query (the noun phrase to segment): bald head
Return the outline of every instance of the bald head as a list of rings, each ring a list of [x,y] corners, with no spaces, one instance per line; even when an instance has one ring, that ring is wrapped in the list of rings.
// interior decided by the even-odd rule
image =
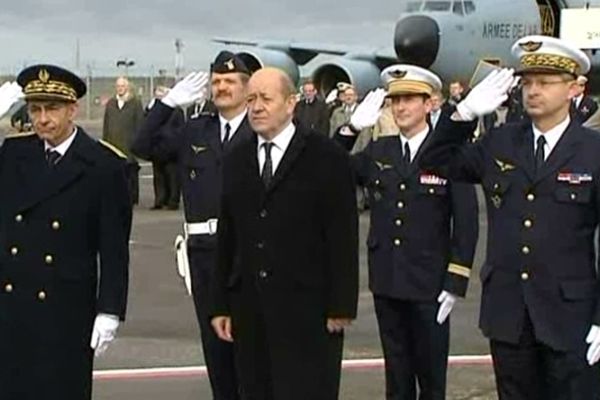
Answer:
[[[248,86],[248,106],[250,123],[255,132],[263,137],[267,140],[271,140],[287,127],[292,121],[296,100],[294,83],[286,73],[281,70],[274,68],[264,68],[255,72],[250,79]]]

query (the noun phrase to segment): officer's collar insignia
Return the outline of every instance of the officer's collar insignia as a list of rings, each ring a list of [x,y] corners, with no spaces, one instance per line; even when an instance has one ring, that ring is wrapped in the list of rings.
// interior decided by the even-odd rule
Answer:
[[[195,154],[199,154],[201,152],[205,151],[207,148],[203,146],[199,146],[191,145],[191,147],[193,151]]]
[[[404,78],[407,74],[407,72],[408,71],[396,69],[398,70],[393,70],[389,72],[390,76],[394,78],[395,79],[400,79]]]
[[[529,42],[520,43],[519,46],[520,47],[525,51],[530,52],[534,52],[540,49],[542,45],[542,42],[527,41]]]
[[[227,69],[231,71],[235,69],[234,59],[230,59],[226,61],[225,64],[227,68]]]
[[[491,201],[493,205],[496,209],[499,209],[501,207],[502,203],[502,199],[500,195],[497,194],[491,197]]]
[[[41,82],[45,84],[46,83],[48,83],[50,79],[50,75],[46,69],[41,69],[38,74],[38,77]]]
[[[501,172],[505,172],[513,170],[516,168],[514,165],[507,163],[497,159],[493,160],[495,161],[496,165],[500,168]]]
[[[391,169],[393,166],[389,164],[378,161],[375,161],[376,164],[378,168],[382,171],[389,169]]]

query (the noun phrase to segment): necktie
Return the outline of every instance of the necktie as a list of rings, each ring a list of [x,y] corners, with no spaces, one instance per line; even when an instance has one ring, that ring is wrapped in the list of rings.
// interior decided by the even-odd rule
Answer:
[[[267,142],[262,145],[264,149],[265,153],[265,160],[263,168],[261,177],[265,186],[268,187],[272,179],[273,175],[273,165],[271,155],[271,150],[274,145],[275,144]]]
[[[46,151],[46,159],[49,167],[52,168],[59,162],[61,157],[60,153],[54,150],[48,149]]]
[[[222,147],[225,148],[229,141],[231,133],[231,127],[229,123],[226,123],[225,126],[225,135],[222,142]]]
[[[407,141],[404,146],[404,150],[403,154],[402,163],[404,168],[408,168],[411,163],[411,156],[410,147]]]
[[[537,147],[535,153],[535,159],[536,171],[540,171],[545,161],[545,152],[544,147],[546,143],[546,140],[542,134],[537,140]]]

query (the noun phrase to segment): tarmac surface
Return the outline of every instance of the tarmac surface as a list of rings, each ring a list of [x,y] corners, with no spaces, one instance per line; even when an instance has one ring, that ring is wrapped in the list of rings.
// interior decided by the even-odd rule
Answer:
[[[162,400],[167,398],[175,400],[212,399],[208,380],[205,374],[169,370],[142,378],[139,373],[145,368],[202,366],[204,362],[199,340],[199,333],[191,298],[187,296],[183,285],[176,273],[172,247],[175,236],[180,232],[183,219],[181,211],[149,211],[153,202],[151,168],[146,164],[141,171],[141,203],[135,210],[133,231],[131,241],[131,274],[129,303],[127,320],[119,331],[118,338],[104,355],[96,359],[95,371],[110,371],[127,369],[108,376],[96,376],[93,399],[98,400]],[[480,213],[480,243],[477,251],[475,267],[466,300],[458,302],[451,319],[451,355],[487,355],[489,351],[487,342],[477,328],[480,290],[478,274],[483,258],[486,231],[483,209]],[[369,222],[368,213],[363,213],[360,218],[361,252],[359,317],[347,332],[344,360],[361,360],[380,359],[382,355],[372,301],[372,297],[368,289],[366,254],[364,245]],[[448,399],[496,399],[492,369],[488,361],[480,365],[450,364],[448,375]],[[385,390],[382,364],[378,361],[358,368],[344,368],[340,400],[384,399]]]

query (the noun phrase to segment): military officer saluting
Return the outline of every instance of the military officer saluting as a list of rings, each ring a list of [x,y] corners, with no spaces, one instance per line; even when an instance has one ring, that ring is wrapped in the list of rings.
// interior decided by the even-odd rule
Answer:
[[[175,85],[163,99],[154,106],[146,118],[133,146],[133,150],[140,158],[176,158],[182,183],[182,189],[185,212],[184,237],[178,243],[178,260],[181,272],[190,287],[193,297],[200,329],[204,355],[215,400],[239,399],[238,386],[232,345],[218,338],[211,327],[208,312],[209,287],[216,265],[216,239],[221,191],[221,173],[222,159],[225,154],[253,135],[246,116],[246,86],[251,74],[242,59],[232,53],[224,51],[217,56],[211,68],[210,87],[214,104],[219,114],[199,114],[196,118],[192,118],[179,130],[162,129],[168,122],[176,107],[184,108],[206,97],[206,87],[209,77],[202,73],[193,73]]]
[[[16,80],[22,88],[35,132],[6,137],[0,151],[0,297],[0,397],[4,400],[34,399],[79,400],[91,398],[93,355],[101,353],[115,336],[119,321],[124,319],[127,299],[129,251],[128,246],[131,223],[131,210],[125,175],[125,160],[111,149],[91,138],[73,122],[78,108],[77,102],[86,92],[85,82],[67,70],[52,65],[37,65],[24,69]]]
[[[400,131],[371,142],[364,151],[352,157],[358,183],[368,188],[371,208],[371,224],[367,242],[369,261],[370,288],[373,294],[386,368],[386,398],[392,400],[413,400],[417,398],[417,383],[420,400],[445,399],[446,373],[449,345],[449,325],[448,316],[458,297],[466,294],[478,234],[478,210],[474,188],[470,185],[452,182],[419,167],[420,156],[429,145],[433,134],[427,120],[432,104],[430,97],[432,93],[441,90],[442,83],[436,75],[429,71],[413,65],[393,65],[383,71],[382,78],[387,88],[387,93],[382,89],[371,92],[352,116],[350,125],[341,129],[336,138],[350,150],[358,132],[375,124],[378,119],[384,98],[389,96],[395,122]]]
[[[504,126],[492,131],[476,144],[466,144],[473,130],[465,122],[492,111],[504,101],[514,80],[513,70],[495,71],[473,89],[457,107],[451,119],[442,122],[431,145],[421,159],[422,167],[432,169],[449,178],[482,183],[487,200],[489,228],[487,259],[481,272],[482,288],[480,327],[490,340],[499,399],[540,399],[557,400],[597,399],[599,382],[597,362],[600,356],[600,295],[594,237],[600,218],[600,139],[598,133],[582,127],[568,115],[572,97],[577,93],[576,77],[589,71],[591,62],[583,52],[564,41],[547,36],[531,36],[517,40],[512,50],[519,63],[524,106],[530,120]]]

